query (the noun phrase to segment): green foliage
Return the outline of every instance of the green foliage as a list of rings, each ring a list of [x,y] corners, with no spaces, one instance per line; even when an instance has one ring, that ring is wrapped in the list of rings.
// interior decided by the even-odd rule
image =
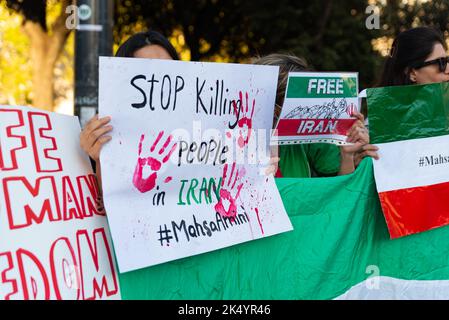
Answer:
[[[40,21],[43,25],[44,29],[47,30],[47,24],[53,23],[61,9],[61,4],[58,0],[42,1],[28,0],[22,1],[4,0],[0,0],[0,104],[29,105],[33,104],[32,63],[30,56],[30,40],[25,33],[23,29],[24,20]],[[64,104],[64,113],[70,113],[73,112],[66,107],[67,104],[72,105],[70,99],[73,93],[74,68],[73,64],[74,58],[74,37],[72,34],[68,39],[62,52],[58,60],[54,71],[55,87],[55,100],[58,110]],[[42,9],[45,9],[45,15],[42,15]]]
[[[4,5],[0,3],[0,104],[27,104],[31,103],[31,93],[32,85],[31,81],[32,75],[28,52],[29,48],[29,41],[25,34],[21,30],[21,21],[20,17],[9,12]]]
[[[263,55],[275,52],[290,52],[304,57],[316,70],[337,71],[359,71],[361,87],[375,86],[382,64],[383,56],[373,48],[373,40],[380,39],[384,42],[401,31],[419,25],[434,25],[445,31],[448,26],[449,0],[437,0],[424,2],[419,0],[412,1],[392,0],[385,1],[351,0],[210,0],[135,0],[118,0],[116,4],[116,16],[115,39],[116,43],[122,42],[123,38],[132,34],[133,25],[138,25],[140,30],[151,28],[159,31],[169,36],[176,32],[183,34],[185,42],[185,49],[189,49],[192,60],[245,62],[255,55]],[[368,5],[374,3],[381,9],[381,30],[368,30],[364,24],[369,15],[364,12]]]
[[[361,88],[374,86],[381,69],[384,55],[388,52],[389,40],[403,30],[421,25],[433,25],[447,34],[448,25],[449,0],[416,1],[390,0],[385,1],[363,0],[190,0],[116,0],[114,36],[115,48],[133,33],[151,28],[157,30],[170,37],[183,58],[200,61],[249,62],[252,57],[277,52],[288,52],[304,57],[314,69],[325,71],[359,71]],[[0,103],[12,101],[22,104],[31,103],[31,70],[28,51],[29,41],[21,29],[23,19],[38,22],[46,30],[58,11],[58,0],[0,0]],[[71,38],[55,70],[57,97],[64,97],[73,85],[73,38]],[[368,16],[365,12],[366,7],[374,2],[381,10],[381,30],[368,30],[364,24]],[[379,51],[378,45],[383,46],[383,52]]]

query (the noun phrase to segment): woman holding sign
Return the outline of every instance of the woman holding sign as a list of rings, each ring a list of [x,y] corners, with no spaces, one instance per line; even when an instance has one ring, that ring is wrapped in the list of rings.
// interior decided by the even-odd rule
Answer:
[[[360,151],[363,146],[369,143],[369,139],[368,132],[364,125],[364,116],[360,113],[356,112],[352,115],[358,119],[349,131],[347,141],[353,143],[353,145],[339,147],[332,144],[319,143],[309,144],[283,145],[279,147],[279,166],[276,173],[276,177],[308,177],[317,176],[322,177],[349,174],[355,170],[355,154]],[[289,72],[309,71],[307,63],[302,59],[295,56],[282,54],[272,54],[255,60],[255,64],[270,65],[274,65],[280,67],[273,127],[275,126],[279,118],[286,90]]]
[[[169,40],[159,33],[154,31],[140,32],[132,36],[120,46],[116,54],[117,57],[141,58],[179,60],[179,56]],[[109,124],[111,117],[98,118],[98,114],[89,121],[83,129],[80,135],[80,144],[83,150],[95,161],[97,178],[101,190],[101,171],[99,157],[102,146],[111,140],[111,136],[107,134],[114,129]]]

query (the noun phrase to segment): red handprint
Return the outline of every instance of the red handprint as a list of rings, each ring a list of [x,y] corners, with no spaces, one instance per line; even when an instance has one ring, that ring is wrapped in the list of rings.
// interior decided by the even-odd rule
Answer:
[[[247,145],[251,135],[252,125],[252,119],[254,114],[255,106],[255,98],[252,102],[252,107],[251,114],[248,118],[249,106],[249,100],[248,93],[245,93],[246,102],[246,106],[244,111],[243,100],[243,95],[241,91],[239,93],[240,106],[238,111],[237,108],[236,103],[234,103],[234,112],[238,119],[241,111],[243,113],[243,117],[238,120],[237,124],[240,129],[238,141],[238,145],[242,148]],[[246,137],[245,139],[244,134],[246,130]]]
[[[228,182],[226,187],[230,187],[230,191],[224,188],[225,182],[227,175],[228,165],[226,164],[224,165],[222,181],[221,180],[220,197],[219,202],[215,205],[215,209],[221,216],[226,217],[234,218],[237,213],[237,207],[236,202],[239,197],[240,192],[244,184],[240,182],[239,170],[236,171],[234,180],[231,187],[232,180],[234,173],[236,164],[234,161],[231,171]],[[237,190],[235,196],[232,196],[231,191],[234,190],[238,180],[239,182],[236,188]],[[229,202],[229,206],[227,211],[224,206],[224,201]]]
[[[142,146],[145,136],[146,135],[142,134],[139,142],[138,151],[139,155],[136,166],[133,178],[133,185],[142,193],[150,191],[155,187],[157,178],[157,173],[160,169],[162,165],[168,161],[170,157],[177,147],[177,143],[174,144],[170,150],[161,161],[157,160],[154,151],[157,145],[161,139],[165,131],[161,131],[158,135],[155,141],[151,147],[150,151],[153,156],[150,156],[146,158],[141,157],[142,150]],[[162,155],[172,140],[172,136],[170,135],[157,154]],[[146,178],[142,178],[143,168],[148,165],[153,172]],[[168,182],[172,179],[169,176],[164,182]]]

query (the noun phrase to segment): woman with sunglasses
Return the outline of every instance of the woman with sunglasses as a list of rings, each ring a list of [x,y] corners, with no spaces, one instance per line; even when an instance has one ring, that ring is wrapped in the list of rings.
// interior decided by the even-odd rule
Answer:
[[[449,81],[449,72],[447,51],[447,45],[441,33],[435,29],[430,27],[418,27],[403,32],[398,35],[394,41],[388,57],[385,63],[379,86],[383,87],[388,86],[393,86],[419,84],[425,84]],[[369,156],[373,157],[377,159],[377,147],[370,144],[363,146],[363,151],[355,155],[355,163],[358,164],[364,157]]]
[[[426,27],[418,27],[400,33],[394,41],[389,56],[386,61],[381,79],[380,86],[390,86],[416,84],[424,84],[449,81],[448,57],[446,52],[447,46],[441,33],[434,28]]]

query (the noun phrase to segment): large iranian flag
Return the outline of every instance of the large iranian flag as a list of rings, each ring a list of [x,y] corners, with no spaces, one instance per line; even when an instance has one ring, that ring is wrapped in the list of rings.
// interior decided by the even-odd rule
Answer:
[[[377,189],[391,238],[396,238],[428,230],[449,224],[449,204],[447,200],[449,195],[449,83],[438,83],[438,84],[391,87],[368,89],[367,95],[371,142],[378,146],[380,159],[374,162],[374,170]]]
[[[262,239],[120,275],[120,286],[123,299],[265,299],[449,299],[449,226],[393,240],[389,240],[389,234],[380,206],[373,176],[372,158],[366,158],[352,175],[325,178],[281,178],[276,181],[287,212],[294,227],[293,231]]]

